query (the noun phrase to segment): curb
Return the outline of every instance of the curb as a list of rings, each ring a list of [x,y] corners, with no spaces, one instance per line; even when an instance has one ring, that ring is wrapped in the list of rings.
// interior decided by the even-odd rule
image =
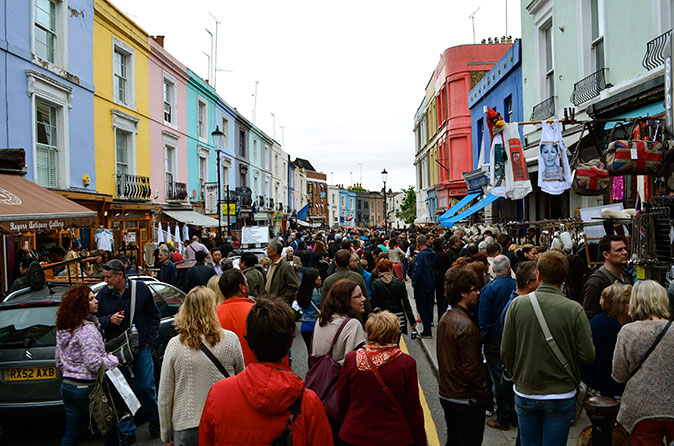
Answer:
[[[426,340],[424,339],[418,338],[422,348],[428,360],[434,375],[438,378],[438,365],[436,360],[431,350],[432,347],[427,344],[435,342],[435,338],[430,339]]]

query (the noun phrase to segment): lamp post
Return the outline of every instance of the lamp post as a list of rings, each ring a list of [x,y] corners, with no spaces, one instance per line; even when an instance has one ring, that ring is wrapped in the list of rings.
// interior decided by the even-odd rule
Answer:
[[[217,201],[218,223],[218,237],[222,242],[221,231],[221,216],[222,212],[221,203],[221,168],[220,157],[223,145],[224,133],[220,131],[218,126],[216,126],[216,130],[211,133],[213,143],[216,153],[217,175]],[[229,209],[227,209],[228,214],[228,221],[229,219]],[[228,222],[228,230],[229,228],[229,220]]]
[[[387,212],[387,207],[386,188],[386,184],[388,176],[388,173],[385,168],[384,169],[381,173],[381,177],[384,185],[384,216],[385,234],[388,238],[388,233]]]

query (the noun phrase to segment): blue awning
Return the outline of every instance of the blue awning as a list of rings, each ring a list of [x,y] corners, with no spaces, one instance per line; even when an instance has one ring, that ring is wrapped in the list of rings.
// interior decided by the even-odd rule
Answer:
[[[480,192],[473,193],[469,193],[438,218],[438,221],[440,221],[448,219],[464,207],[479,195],[480,195]]]
[[[660,101],[646,106],[641,108],[625,112],[620,115],[620,117],[626,116],[627,117],[652,117],[661,114],[665,112],[664,104]],[[620,121],[612,121],[605,124],[605,129],[610,129],[616,126]]]
[[[441,226],[446,227],[450,227],[457,222],[479,211],[499,198],[499,196],[490,193],[481,200],[475,204],[467,210],[457,215],[452,217],[445,221],[441,222]]]

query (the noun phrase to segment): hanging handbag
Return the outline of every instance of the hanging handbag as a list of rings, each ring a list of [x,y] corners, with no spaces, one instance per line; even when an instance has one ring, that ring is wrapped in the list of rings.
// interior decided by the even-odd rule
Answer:
[[[92,433],[94,432],[92,422],[93,421],[102,435],[105,435],[113,429],[117,422],[117,418],[113,401],[108,386],[105,373],[105,364],[102,362],[98,370],[97,375],[96,382],[92,391],[89,396],[89,428]]]
[[[586,162],[581,159],[580,154],[580,143],[587,124],[584,124],[579,138],[576,147],[571,164],[573,170],[572,189],[576,194],[589,196],[598,195],[602,195],[608,191],[610,186],[610,176],[604,162],[603,162],[601,153],[597,150],[599,157]]]
[[[222,364],[213,354],[206,346],[203,342],[200,341],[200,348],[211,361],[213,364],[224,376],[226,378],[230,377],[230,375]]]
[[[137,331],[133,325],[136,297],[136,281],[130,279],[131,289],[130,316],[129,327],[121,334],[115,338],[105,343],[105,348],[106,352],[111,353],[118,358],[120,366],[127,366],[131,364],[139,352],[139,337]]]
[[[664,145],[657,141],[630,138],[613,141],[613,135],[618,124],[612,128],[609,138],[609,143],[605,155],[607,168],[610,174],[615,176],[624,175],[655,175],[661,166],[665,149]],[[635,127],[641,126],[643,120],[637,120]],[[640,132],[631,132],[630,135],[641,136]]]
[[[335,344],[344,327],[353,318],[347,318],[341,324],[332,341],[329,351],[325,354],[310,356],[310,362],[312,365],[305,377],[305,387],[314,391],[322,401],[328,417],[334,420],[338,419],[336,396],[336,391],[337,383],[342,366],[332,358],[332,352]]]
[[[581,414],[586,397],[588,389],[586,384],[576,378],[570,364],[560,349],[550,331],[535,294],[535,292],[531,292],[528,296],[548,345],[559,363],[570,376],[573,381],[577,391],[576,396],[576,406],[573,421],[577,420]]]

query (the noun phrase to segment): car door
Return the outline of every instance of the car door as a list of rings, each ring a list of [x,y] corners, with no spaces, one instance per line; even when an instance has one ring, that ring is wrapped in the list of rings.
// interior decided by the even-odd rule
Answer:
[[[184,299],[185,294],[180,290],[168,284],[160,282],[148,282],[147,284],[151,291],[161,317],[158,335],[153,350],[153,358],[155,362],[155,374],[158,376],[168,341],[178,333],[173,326],[174,318],[180,307]]]

